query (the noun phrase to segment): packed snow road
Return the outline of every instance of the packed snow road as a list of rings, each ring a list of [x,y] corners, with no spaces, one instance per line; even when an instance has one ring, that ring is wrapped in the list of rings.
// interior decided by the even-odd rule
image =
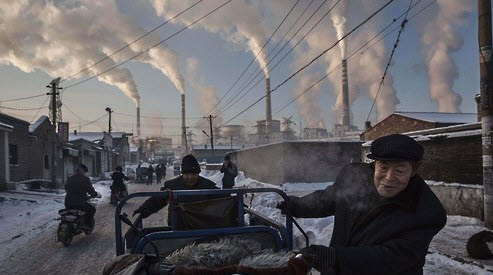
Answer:
[[[51,209],[43,208],[54,213],[48,220],[27,224],[25,225],[33,227],[17,230],[23,232],[10,237],[5,243],[9,243],[11,247],[2,250],[0,258],[0,274],[101,274],[104,265],[115,258],[115,242],[114,219],[115,207],[109,204],[109,187],[111,180],[95,184],[96,191],[103,193],[103,198],[99,200],[96,207],[97,211],[95,217],[96,223],[93,233],[87,236],[82,234],[75,237],[69,247],[64,247],[62,243],[56,242],[56,234],[58,222],[54,220],[58,215],[57,210],[63,207],[63,194],[56,196],[38,196],[39,200],[57,200],[56,205],[51,201]],[[159,191],[160,186],[155,183],[151,185],[131,183],[128,185],[129,193],[149,191]],[[124,209],[129,215],[140,205],[139,200],[135,199],[130,201]],[[28,195],[32,205],[44,204],[37,202],[36,194]],[[2,196],[15,202],[17,194],[13,192]],[[28,218],[25,213],[18,217],[30,220],[35,214],[34,208]],[[160,215],[153,223],[164,222],[164,217]],[[20,245],[14,244],[17,238]],[[28,206],[30,201],[24,201]],[[0,240],[0,246],[4,243]]]

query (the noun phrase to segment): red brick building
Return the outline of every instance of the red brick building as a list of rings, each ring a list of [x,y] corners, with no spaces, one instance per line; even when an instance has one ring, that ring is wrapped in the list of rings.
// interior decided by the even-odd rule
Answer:
[[[365,129],[363,133],[360,136],[361,140],[373,140],[379,137],[393,134],[424,130],[462,124],[471,123],[478,121],[477,114],[473,113],[450,113],[428,112],[397,112],[390,115],[372,127]]]

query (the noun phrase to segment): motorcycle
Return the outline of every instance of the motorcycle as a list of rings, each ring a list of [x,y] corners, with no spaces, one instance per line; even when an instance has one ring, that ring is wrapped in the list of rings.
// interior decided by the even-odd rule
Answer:
[[[127,188],[122,189],[117,191],[113,191],[112,189],[110,199],[110,204],[111,204],[116,206],[118,203],[120,201],[127,196],[128,196],[128,192]]]
[[[85,219],[87,214],[84,210],[70,209],[60,209],[59,212],[60,218],[57,219],[60,221],[57,232],[57,242],[62,242],[65,247],[68,247],[71,243],[74,236],[84,233],[87,235],[91,234],[94,228],[95,221],[93,217],[92,225],[90,226],[86,224]],[[94,206],[95,202],[90,199],[87,201]],[[102,196],[98,194],[98,198]]]

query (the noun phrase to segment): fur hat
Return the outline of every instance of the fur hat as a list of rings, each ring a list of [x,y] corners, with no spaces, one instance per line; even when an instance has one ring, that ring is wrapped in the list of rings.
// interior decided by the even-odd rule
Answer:
[[[181,173],[200,173],[201,171],[200,166],[197,160],[194,156],[190,154],[183,157],[181,165]]]

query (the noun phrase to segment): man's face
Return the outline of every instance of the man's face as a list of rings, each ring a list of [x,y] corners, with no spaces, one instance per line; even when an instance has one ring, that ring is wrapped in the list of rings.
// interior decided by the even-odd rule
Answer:
[[[196,183],[198,179],[199,174],[197,173],[182,173],[183,177],[185,186],[189,187],[193,187]]]
[[[410,161],[382,161],[376,160],[375,165],[374,183],[378,192],[381,196],[386,198],[390,198],[396,195],[406,188],[409,183],[410,178],[415,174],[413,167]]]

